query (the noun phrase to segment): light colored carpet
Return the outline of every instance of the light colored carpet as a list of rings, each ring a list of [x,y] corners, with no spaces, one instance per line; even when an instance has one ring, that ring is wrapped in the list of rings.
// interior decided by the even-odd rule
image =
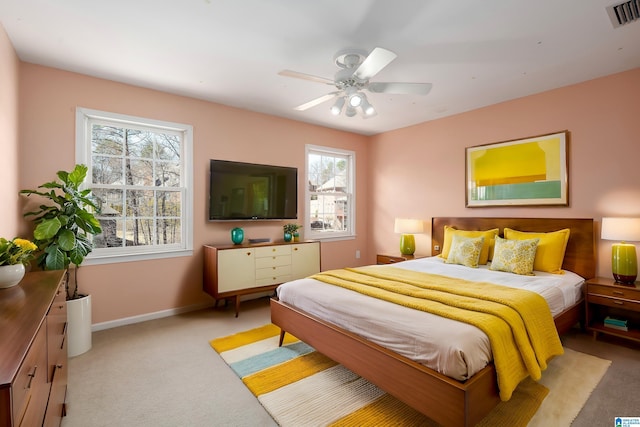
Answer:
[[[271,324],[255,329],[212,340],[210,343],[281,426],[361,426],[372,425],[435,426],[432,421],[385,393],[375,386],[315,351],[309,346],[288,335],[284,347],[278,347],[279,328]],[[501,402],[480,424],[486,426],[526,426],[531,419],[531,426],[566,426],[570,424],[608,368],[611,362],[565,348],[565,355],[553,360],[544,376],[546,382],[542,385],[529,380],[523,382],[509,402]],[[548,392],[550,397],[543,401]]]
[[[69,378],[67,398],[67,416],[63,418],[62,427],[208,427],[212,426],[249,427],[277,427],[276,423],[254,396],[209,344],[210,338],[228,335],[269,323],[270,315],[268,299],[243,301],[240,316],[236,319],[233,307],[215,310],[207,309],[94,332],[92,350],[69,360]],[[597,340],[577,329],[562,337],[564,347],[614,361],[570,427],[613,426],[615,417],[639,415],[640,399],[637,388],[640,383],[640,346],[622,340],[614,342],[601,335]]]

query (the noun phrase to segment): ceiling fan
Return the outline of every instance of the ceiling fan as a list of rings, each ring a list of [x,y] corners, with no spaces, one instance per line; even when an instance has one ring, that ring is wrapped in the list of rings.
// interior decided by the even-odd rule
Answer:
[[[334,62],[341,69],[336,72],[333,80],[285,69],[277,74],[285,76],[336,86],[337,90],[302,104],[293,109],[303,111],[333,99],[337,98],[331,109],[331,114],[338,115],[344,110],[346,117],[354,117],[359,110],[365,118],[373,116],[377,113],[363,92],[365,90],[375,93],[426,95],[432,88],[432,83],[370,82],[372,78],[396,58],[396,54],[384,48],[376,47],[368,55],[366,51],[355,49],[348,49],[340,51],[334,56]]]

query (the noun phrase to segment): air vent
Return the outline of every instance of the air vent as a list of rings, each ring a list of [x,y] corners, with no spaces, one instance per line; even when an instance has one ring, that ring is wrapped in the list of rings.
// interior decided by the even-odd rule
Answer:
[[[640,0],[631,0],[615,5],[609,6],[606,8],[613,25],[616,28],[632,22],[640,20]]]

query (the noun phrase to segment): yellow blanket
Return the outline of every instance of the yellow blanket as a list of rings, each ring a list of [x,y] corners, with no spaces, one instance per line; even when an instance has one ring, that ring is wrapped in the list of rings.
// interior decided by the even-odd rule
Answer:
[[[316,274],[312,278],[359,292],[363,294],[473,325],[482,330],[489,338],[491,344],[501,400],[508,400],[519,383],[528,376],[538,380],[552,357],[563,354],[563,349],[548,306],[543,297],[534,292],[483,282],[475,282],[433,274],[412,271],[386,266],[370,266],[365,267],[334,270]]]

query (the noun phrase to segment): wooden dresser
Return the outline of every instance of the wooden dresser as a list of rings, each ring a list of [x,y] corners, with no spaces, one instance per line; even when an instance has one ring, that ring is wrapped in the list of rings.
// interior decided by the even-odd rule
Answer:
[[[67,315],[64,271],[39,271],[27,273],[19,285],[5,289],[0,289],[0,427],[10,427],[59,426],[65,413],[65,403],[67,383],[67,352],[66,333]]]
[[[313,241],[306,242],[288,243],[283,242],[277,243],[226,245],[215,246],[209,245],[204,245],[204,269],[203,290],[214,297],[217,303],[220,299],[234,298],[235,302],[236,318],[239,312],[240,296],[273,290],[280,284],[288,281],[306,277],[320,271],[320,243]]]

